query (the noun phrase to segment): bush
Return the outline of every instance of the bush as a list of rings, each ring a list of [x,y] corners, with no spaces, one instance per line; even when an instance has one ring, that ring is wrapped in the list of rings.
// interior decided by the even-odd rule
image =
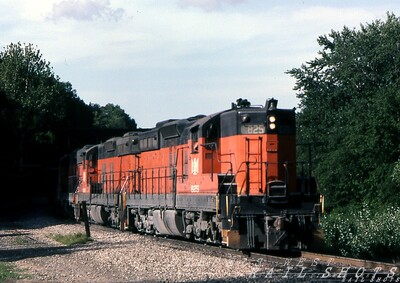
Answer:
[[[365,204],[360,207],[354,206],[339,210],[334,211],[328,215],[324,215],[322,226],[325,236],[325,241],[328,246],[340,252],[341,255],[361,258],[384,259],[389,259],[393,260],[399,257],[400,253],[400,207],[389,206],[383,207],[373,207]]]

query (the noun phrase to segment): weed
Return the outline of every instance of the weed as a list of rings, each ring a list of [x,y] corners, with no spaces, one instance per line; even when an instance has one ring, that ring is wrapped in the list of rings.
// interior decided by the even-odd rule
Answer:
[[[59,242],[65,245],[69,246],[77,244],[84,244],[88,242],[88,241],[92,241],[92,239],[87,237],[85,234],[80,233],[77,233],[73,234],[68,234],[64,235],[60,234],[50,235],[50,237]]]
[[[27,245],[31,243],[31,241],[27,238],[23,236],[18,236],[13,239],[14,244],[19,245]]]
[[[27,278],[26,276],[21,273],[21,271],[16,268],[16,266],[10,263],[2,262],[0,262],[0,282],[4,282],[7,280],[14,279],[18,279]]]

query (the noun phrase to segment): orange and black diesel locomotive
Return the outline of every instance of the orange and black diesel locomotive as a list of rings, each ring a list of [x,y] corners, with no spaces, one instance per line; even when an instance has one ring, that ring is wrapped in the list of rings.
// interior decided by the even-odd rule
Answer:
[[[68,206],[74,208],[76,218],[80,217],[81,203],[85,202],[92,222],[147,233],[177,236],[195,240],[216,243],[238,249],[264,249],[275,250],[306,246],[310,240],[319,220],[320,206],[315,184],[309,176],[297,178],[295,109],[277,109],[277,100],[269,99],[264,106],[251,106],[247,100],[239,99],[230,109],[207,116],[201,115],[186,119],[170,120],[157,123],[156,127],[144,131],[130,132],[121,137],[112,138],[103,143],[82,147],[61,162],[59,197]]]

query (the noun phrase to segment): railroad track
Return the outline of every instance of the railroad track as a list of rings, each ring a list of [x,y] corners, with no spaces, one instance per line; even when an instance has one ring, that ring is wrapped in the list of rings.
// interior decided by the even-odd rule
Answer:
[[[264,280],[264,282],[371,282],[400,282],[400,266],[395,264],[375,261],[363,260],[323,254],[307,252],[276,253],[266,252],[247,252],[216,246],[204,244],[165,237],[153,237],[154,241],[182,250],[188,249],[195,250],[204,254],[211,254],[215,256],[226,258],[238,258],[250,262],[254,265],[254,273],[248,277],[256,282]]]
[[[180,239],[161,236],[155,236],[145,235],[158,243],[158,245],[164,245],[177,250],[187,250],[196,251],[202,254],[217,256],[222,258],[239,259],[252,264],[254,272],[248,276],[255,282],[362,282],[400,282],[400,265],[390,263],[349,258],[324,254],[308,252],[275,253],[267,252],[247,252],[225,248],[220,246],[188,241]],[[113,229],[102,226],[103,229]]]
[[[158,236],[152,237],[159,241],[165,241],[169,243],[174,243],[181,247],[185,247],[201,249],[207,249],[215,253],[217,251],[223,254],[228,254],[238,256],[240,256],[254,260],[263,259],[283,264],[294,263],[296,260],[301,262],[310,262],[314,264],[331,265],[342,267],[347,266],[354,268],[364,268],[367,270],[372,270],[380,267],[382,271],[389,271],[395,268],[400,272],[400,263],[391,263],[379,261],[365,260],[332,255],[304,251],[282,252],[278,251],[274,252],[246,251],[242,251],[226,248],[216,245],[211,245],[204,243],[193,242],[180,239]]]
[[[280,275],[284,278],[288,276],[292,276],[291,278],[318,280],[330,280],[330,282],[400,282],[400,265],[383,262],[350,258],[332,255],[308,252],[304,252],[285,255],[273,255],[261,253],[252,253],[252,258],[258,258],[259,262],[268,261],[273,261],[285,269]]]
[[[338,256],[322,254],[309,252],[302,252],[302,257],[309,260],[318,259],[323,262],[333,263],[337,263],[343,266],[350,266],[354,268],[364,268],[367,270],[374,270],[380,267],[384,271],[388,271],[396,269],[400,274],[400,263],[393,264],[391,263],[376,261],[357,259]]]
[[[173,245],[180,249],[195,249],[203,253],[217,255],[221,257],[239,257],[254,264],[254,274],[249,278],[260,279],[267,279],[272,282],[279,282],[284,281],[291,282],[295,280],[303,282],[323,282],[327,281],[332,282],[400,282],[400,267],[399,263],[395,264],[385,262],[357,259],[325,254],[309,252],[293,252],[287,253],[273,252],[247,252],[225,248],[218,246],[208,245],[164,237],[155,237],[155,241],[163,241],[169,245]]]

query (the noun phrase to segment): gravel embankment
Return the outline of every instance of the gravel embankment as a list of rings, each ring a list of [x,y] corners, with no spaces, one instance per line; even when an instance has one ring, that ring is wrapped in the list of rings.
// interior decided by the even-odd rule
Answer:
[[[199,249],[180,248],[179,244],[160,241],[152,237],[107,229],[95,225],[91,225],[91,234],[93,241],[86,244],[69,247],[63,245],[50,238],[50,234],[65,234],[81,232],[85,232],[83,224],[61,221],[52,217],[42,216],[32,220],[5,222],[0,222],[0,261],[12,262],[25,273],[29,275],[29,279],[17,280],[22,282],[167,282],[247,282],[255,268],[255,264],[243,257],[235,256],[220,257],[209,253],[204,253]]]

